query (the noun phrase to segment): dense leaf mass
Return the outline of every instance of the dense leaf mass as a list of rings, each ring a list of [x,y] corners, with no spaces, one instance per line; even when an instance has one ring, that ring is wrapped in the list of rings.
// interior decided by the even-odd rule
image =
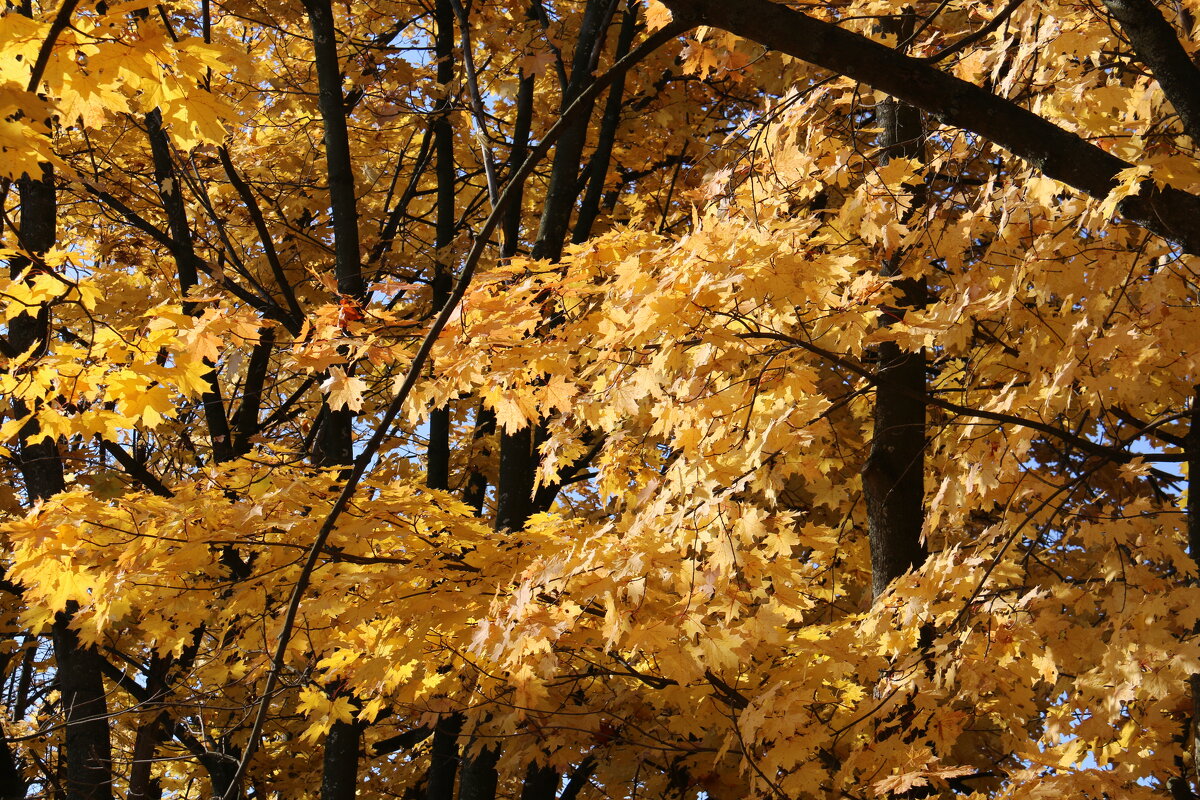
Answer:
[[[1200,508],[1188,483],[1200,466],[1200,238],[1193,229],[1200,204],[1200,0],[912,0],[376,0],[10,1],[0,20],[0,301],[0,798],[539,800],[805,798],[1194,798],[1200,791]]]

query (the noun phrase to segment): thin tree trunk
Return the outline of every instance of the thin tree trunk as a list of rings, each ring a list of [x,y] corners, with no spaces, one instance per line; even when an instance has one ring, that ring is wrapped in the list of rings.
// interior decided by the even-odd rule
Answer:
[[[484,441],[496,431],[496,413],[480,404],[476,412],[473,440],[475,444],[471,467],[463,493],[463,501],[473,509],[475,516],[481,516],[485,502],[487,487],[487,479],[482,465],[487,462],[492,454],[489,448]]]
[[[453,130],[450,119],[451,87],[454,77],[454,11],[450,0],[436,0],[434,8],[434,48],[437,61],[436,78],[443,91],[432,125],[436,166],[437,188],[435,215],[435,252],[432,297],[434,311],[440,311],[449,298],[452,280],[449,248],[453,241],[456,223],[455,211],[456,168]],[[452,800],[459,763],[458,738],[463,722],[461,714],[453,713],[440,717],[435,727],[426,782],[426,800]],[[436,489],[448,489],[451,422],[450,409],[444,407],[431,410],[429,425],[429,443],[427,451],[427,485]]]
[[[0,730],[0,800],[23,800],[28,790],[28,785],[22,773],[22,766],[14,750],[14,746]],[[28,691],[21,691],[31,667],[30,656],[35,650],[27,647],[22,656],[17,675],[9,677],[7,702],[10,719],[15,721],[24,717],[25,710],[23,697]],[[5,669],[12,655],[19,651],[3,656]]]
[[[1192,585],[1200,585],[1200,384],[1193,388],[1190,425],[1184,444],[1187,457],[1188,473],[1186,519],[1189,554],[1195,567],[1195,573],[1191,579]],[[1181,764],[1191,761],[1191,776],[1186,774],[1169,779],[1168,784],[1174,797],[1178,800],[1190,800],[1194,795],[1191,783],[1200,788],[1200,761],[1195,760],[1200,756],[1200,674],[1193,674],[1188,681],[1191,700],[1190,718],[1185,723],[1184,750],[1189,752],[1176,760]]]
[[[318,84],[318,102],[323,124],[328,186],[333,223],[336,284],[343,303],[361,305],[366,300],[366,287],[362,273],[355,186],[332,5],[330,0],[304,0],[311,27]],[[350,800],[355,796],[362,730],[358,722],[334,722],[326,737],[321,790],[322,800]],[[353,412],[348,408],[333,409],[325,406],[318,447],[318,462],[323,466],[346,466],[353,462]]]
[[[333,222],[336,284],[344,303],[361,304],[365,299],[366,290],[361,267],[357,207],[353,167],[350,151],[340,68],[332,7],[329,0],[304,0],[311,27],[318,84],[318,103],[323,123],[328,187]],[[322,464],[346,466],[353,461],[353,413],[347,408],[327,409],[319,435],[318,459]]]
[[[537,238],[532,251],[533,257],[557,261],[561,256],[572,211],[580,192],[579,177],[581,160],[590,123],[591,109],[591,103],[572,125],[564,131],[557,142]],[[590,81],[602,47],[607,23],[615,6],[615,0],[588,0],[581,22],[581,27],[575,50],[570,81],[564,92],[562,108],[569,106],[583,91]]]
[[[62,712],[65,719],[66,773],[64,777],[66,800],[103,800],[112,796],[111,749],[105,692],[94,649],[83,646],[69,624],[74,609],[69,607],[56,617],[52,632]],[[38,257],[55,245],[57,209],[55,179],[52,167],[44,163],[40,178],[23,177],[18,183],[21,211],[18,238],[22,247]],[[45,500],[65,489],[63,466],[57,440],[30,441],[39,431],[33,419],[18,434],[18,460],[29,501]],[[10,321],[8,342],[16,352],[44,351],[50,342],[49,307],[43,306],[34,314],[23,313]],[[10,272],[15,277],[30,268],[44,268],[21,256],[10,260]],[[34,410],[17,401],[12,412],[20,418]]]
[[[620,122],[624,99],[625,74],[621,74],[610,87],[600,126],[596,147],[589,164],[589,175],[587,187],[580,205],[572,238],[575,243],[586,241],[590,236],[603,199],[605,182],[609,168]],[[628,54],[638,28],[638,8],[641,0],[628,0],[623,17],[613,58],[615,63]]]
[[[155,108],[145,117],[154,165],[154,172],[160,198],[167,215],[185,314],[195,314],[198,310],[194,304],[186,300],[187,295],[198,285],[198,270],[196,257],[179,178],[175,171],[168,138],[162,126],[161,112]],[[232,436],[222,397],[215,367],[209,362],[210,369],[203,378],[208,387],[201,395],[201,401],[210,436],[214,459],[219,462],[231,460],[234,454]]]
[[[169,732],[170,719],[166,710],[160,710],[139,726],[135,735],[128,785],[127,796],[132,800],[159,800],[163,794],[158,780],[152,777],[152,769],[155,752]],[[160,708],[167,694],[166,675],[172,660],[153,655],[148,665],[146,682],[148,698],[144,704],[149,709]]]
[[[437,80],[444,93],[435,114],[433,128],[437,183],[435,234],[435,259],[432,290],[432,301],[435,312],[440,311],[449,297],[452,283],[452,268],[448,252],[454,238],[456,221],[455,214],[456,173],[453,131],[450,118],[450,90],[454,75],[454,11],[450,0],[435,0],[435,56],[437,60]],[[431,410],[429,425],[429,443],[427,453],[427,482],[430,488],[449,489],[449,465],[451,413],[447,406]]]
[[[533,74],[525,74],[522,70],[516,98],[516,111],[511,145],[506,172],[511,177],[526,159],[529,148],[529,138],[532,125],[535,81]],[[510,258],[517,253],[520,237],[523,212],[523,183],[516,187],[516,195],[506,211],[501,227],[503,240],[502,257]]]

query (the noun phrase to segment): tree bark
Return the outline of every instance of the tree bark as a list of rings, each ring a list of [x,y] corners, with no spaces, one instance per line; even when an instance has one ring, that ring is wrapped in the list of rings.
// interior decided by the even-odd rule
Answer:
[[[498,775],[496,766],[500,753],[499,747],[487,747],[465,760],[463,764],[458,795],[458,800],[495,800],[498,782]]]
[[[561,256],[572,211],[580,190],[579,182],[580,164],[590,123],[592,103],[589,103],[572,125],[564,131],[557,142],[538,233],[532,252],[534,258],[558,261]],[[579,37],[576,43],[570,80],[564,91],[561,107],[565,109],[580,95],[589,83],[603,45],[606,25],[615,6],[615,0],[589,0],[582,17]]]
[[[330,0],[305,0],[312,34],[318,86],[318,103],[322,120],[326,152],[328,189],[333,222],[336,280],[339,294],[356,301],[361,301],[365,294],[365,286],[361,270],[356,192],[352,160],[350,151],[334,19]]]
[[[334,723],[326,737],[324,753],[321,789],[321,800],[353,800],[357,791],[359,755],[361,744],[362,725],[356,721],[346,722],[339,721]]]
[[[1193,585],[1200,585],[1200,384],[1193,388],[1190,425],[1185,441],[1188,469],[1186,520],[1189,553],[1194,565],[1194,572],[1191,578]],[[1181,759],[1184,763],[1190,760],[1192,776],[1196,786],[1200,787],[1200,735],[1200,674],[1192,674],[1189,681],[1191,700],[1190,719],[1186,725],[1186,748],[1190,757]],[[1172,786],[1178,796],[1182,786]],[[1186,776],[1183,780],[1185,787],[1188,782]]]
[[[166,675],[172,660],[152,654],[146,672],[147,695],[143,704],[151,711],[150,718],[140,724],[136,731],[129,774],[127,796],[132,800],[159,800],[163,794],[159,781],[152,776],[153,760],[158,747],[169,732],[170,719],[166,710],[160,710],[167,694]]]
[[[344,302],[359,304],[365,301],[366,290],[361,267],[356,192],[349,142],[334,19],[330,0],[304,0],[311,27],[318,85],[318,100],[324,134],[328,189],[333,222],[336,286]],[[336,409],[328,408],[319,435],[318,458],[323,464],[344,466],[353,462],[353,413],[347,408]]]
[[[66,773],[64,777],[66,800],[104,800],[112,796],[111,750],[105,691],[94,648],[83,646],[69,624],[74,609],[69,607],[56,616],[52,632],[61,711],[65,722]],[[18,240],[23,248],[37,257],[53,248],[57,234],[57,202],[54,171],[49,164],[43,164],[40,178],[24,177],[18,182],[21,210]],[[64,471],[57,440],[30,441],[39,433],[36,421],[30,420],[18,434],[18,460],[28,501],[33,502],[49,498],[65,489]],[[50,332],[50,309],[44,305],[34,314],[22,313],[9,323],[8,343],[16,352],[43,351],[48,347]],[[10,273],[15,277],[29,269],[45,268],[22,256],[10,259]],[[13,403],[13,413],[19,418],[35,410],[18,401]]]
[[[198,284],[198,265],[179,178],[175,171],[168,138],[162,124],[160,111],[156,109],[145,115],[159,195],[168,219],[184,312],[195,315],[199,310],[185,298]],[[214,461],[223,462],[231,460],[234,455],[232,435],[215,367],[209,362],[210,370],[203,376],[208,388],[201,394],[201,401],[210,437]]]
[[[324,133],[328,187],[333,224],[336,284],[343,303],[361,305],[366,300],[366,288],[362,273],[355,182],[349,143],[342,79],[332,5],[329,0],[304,0],[311,27],[318,85],[318,101]],[[321,788],[322,800],[342,800],[355,797],[362,730],[356,722],[335,721],[326,737]],[[325,404],[323,423],[319,434],[318,461],[322,466],[346,466],[353,462],[353,412],[347,407],[334,409]]]
[[[527,770],[522,789],[520,800],[554,800],[560,780],[559,773],[552,768],[531,762]]]
[[[588,166],[588,184],[579,208],[572,236],[573,243],[585,242],[590,236],[602,202],[606,177],[608,173],[620,123],[624,97],[625,76],[621,75],[613,83],[609,90],[599,129],[596,147]],[[621,60],[629,52],[638,27],[638,14],[639,0],[628,0],[619,30],[613,61]]]

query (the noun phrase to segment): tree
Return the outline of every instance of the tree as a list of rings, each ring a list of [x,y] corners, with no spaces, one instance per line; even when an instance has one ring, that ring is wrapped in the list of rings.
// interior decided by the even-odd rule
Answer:
[[[1198,89],[1192,4],[885,3],[869,0],[797,6],[764,0],[390,0],[386,4],[66,3],[10,8],[2,18],[4,335],[0,342],[4,478],[0,595],[10,639],[0,655],[4,711],[0,796],[472,800],[613,797],[1160,796],[1194,798],[1200,712],[1199,510],[1186,486],[1200,453],[1195,336]]]

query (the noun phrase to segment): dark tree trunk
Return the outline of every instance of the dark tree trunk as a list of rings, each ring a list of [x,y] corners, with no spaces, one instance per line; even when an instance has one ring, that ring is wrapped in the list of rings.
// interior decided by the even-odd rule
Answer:
[[[103,800],[112,796],[111,753],[105,692],[94,649],[83,646],[70,626],[72,607],[56,616],[52,632],[61,709],[66,725],[64,741],[66,753],[64,783],[66,800]],[[55,244],[57,205],[54,173],[49,165],[43,165],[39,179],[26,176],[18,182],[21,216],[18,237],[23,248],[37,256],[47,251]],[[20,432],[18,439],[18,459],[28,501],[44,500],[62,491],[65,486],[63,467],[57,440],[45,440],[34,444],[30,440],[39,430],[32,420]],[[50,310],[43,305],[35,314],[21,314],[9,324],[9,344],[15,351],[44,350],[48,344]],[[10,270],[14,277],[29,269],[45,268],[22,257],[10,261]],[[33,410],[14,402],[14,414],[23,416]],[[20,790],[19,773],[11,790]]]
[[[250,357],[243,386],[241,402],[234,417],[233,450],[234,457],[247,454],[251,448],[250,439],[259,432],[259,416],[262,406],[263,393],[270,368],[270,357],[274,346],[275,338],[274,328],[264,327],[259,330],[260,341],[255,345]]]
[[[163,791],[158,780],[152,777],[152,769],[155,752],[169,731],[170,720],[166,710],[161,710],[139,726],[136,732],[128,782],[127,796],[132,800],[160,800]],[[156,707],[160,708],[167,695],[166,676],[171,664],[171,659],[153,655],[150,660],[146,673],[147,696],[143,705],[152,710]]]
[[[361,743],[362,725],[356,722],[343,722],[339,721],[334,723],[326,737],[321,788],[321,800],[354,800],[357,788],[359,756]]]
[[[518,169],[527,157],[533,114],[533,105],[535,84],[533,75],[522,72],[516,99],[516,113],[514,121],[513,136],[506,171],[510,177]],[[503,249],[502,257],[509,258],[516,254],[520,239],[523,210],[523,184],[516,187],[517,191],[505,214],[502,226]]]
[[[1188,469],[1186,519],[1189,553],[1194,565],[1193,584],[1200,585],[1200,384],[1194,388],[1189,430],[1185,440]],[[1195,786],[1200,787],[1200,761],[1195,760],[1200,756],[1200,674],[1192,674],[1190,678],[1191,707],[1190,717],[1185,726],[1185,750],[1190,751],[1178,762],[1191,764],[1191,774],[1172,778],[1170,782],[1174,796],[1191,798],[1193,794],[1189,778],[1195,781]]]
[[[520,800],[554,800],[560,781],[560,774],[552,768],[535,763],[531,763],[527,770],[524,781]]]
[[[223,752],[206,753],[200,760],[210,779],[213,798],[223,800],[239,797],[241,793],[239,786],[235,786],[235,781],[237,777],[238,761],[232,754]]]
[[[498,782],[498,776],[496,766],[500,754],[499,747],[490,747],[482,750],[474,756],[465,760],[462,769],[458,794],[458,800],[495,800]]]
[[[430,765],[427,778],[425,800],[453,800],[455,783],[459,764],[459,754],[458,739],[463,723],[463,717],[457,713],[441,717],[438,721],[431,746]]]
[[[564,130],[557,142],[537,238],[532,251],[533,257],[557,261],[561,256],[572,211],[580,192],[579,177],[581,160],[590,123],[591,109],[590,105],[580,113],[575,123]],[[581,27],[574,54],[570,81],[565,89],[561,107],[565,109],[581,94],[591,80],[591,73],[597,63],[603,44],[606,27],[615,6],[615,0],[588,0],[581,22]]]
[[[1175,30],[1151,0],[1103,0],[1103,4],[1118,21],[1122,30],[1129,39],[1139,60],[1152,70],[1164,93],[1175,109],[1186,133],[1195,142],[1200,141],[1200,69],[1196,66],[1176,35]]]
[[[22,772],[22,766],[13,746],[0,730],[0,800],[23,800],[29,788]],[[32,666],[31,658],[36,651],[28,646],[23,655],[16,680],[16,692],[9,710],[10,718],[15,721],[23,718],[25,714],[28,676]],[[6,665],[10,656],[6,655],[4,659]]]
[[[349,143],[341,73],[332,5],[329,0],[304,0],[311,27],[318,85],[318,103],[323,124],[328,185],[333,224],[336,284],[343,303],[361,305],[366,300],[366,287],[362,272],[354,175]],[[322,800],[353,798],[356,790],[362,731],[357,722],[334,722],[326,737],[321,792]],[[322,466],[346,466],[353,462],[353,412],[348,408],[331,409],[327,404],[323,409],[324,420],[320,430],[317,459]]]
[[[926,439],[926,357],[924,351],[906,352],[890,341],[879,345],[874,427],[869,456],[861,474],[867,510],[871,556],[873,597],[880,597],[892,580],[925,562],[926,550],[921,538],[924,515],[924,455]],[[878,104],[877,119],[882,131],[882,163],[897,157],[921,158],[923,137],[920,110],[891,98]],[[924,288],[911,279],[900,280],[905,294],[900,307],[882,309],[881,325],[888,326],[901,319],[905,308],[920,305]],[[886,277],[900,278],[903,253],[899,251],[884,262],[880,273]],[[912,27],[912,15],[907,13],[896,31],[902,39]]]
[[[365,299],[366,289],[362,273],[354,176],[349,144],[341,75],[332,7],[329,0],[305,0],[305,7],[309,15],[318,83],[318,103],[323,124],[329,193],[333,224],[336,285],[344,303],[361,304]],[[353,413],[347,408],[327,409],[319,434],[318,458],[323,464],[344,466],[353,462]]]
[[[361,270],[359,244],[357,207],[353,166],[350,151],[333,12],[330,0],[305,0],[305,7],[309,15],[318,83],[318,98],[324,133],[329,194],[333,220],[336,280],[339,294],[354,301],[361,301],[365,294],[365,286]]]
[[[0,749],[0,800],[24,800],[28,790],[28,786],[22,774],[20,766],[13,751],[11,744],[5,738]]]
[[[66,759],[65,791],[67,800],[106,800],[112,796],[111,753],[108,714],[99,655],[92,648],[83,646],[70,626],[70,618],[75,609],[70,608],[58,615],[52,629],[56,666],[56,677],[60,692],[60,703],[67,721],[65,737]]]
[[[590,779],[596,768],[597,762],[589,755],[582,761],[571,775],[558,800],[576,800],[581,792],[589,783]]]
[[[450,118],[451,83],[454,77],[454,11],[450,0],[435,0],[435,56],[437,60],[437,81],[443,88],[443,98],[435,112],[433,129],[437,182],[435,233],[436,252],[432,285],[432,302],[434,311],[440,311],[450,296],[452,285],[452,266],[448,254],[455,235],[455,206],[456,172],[453,131]],[[449,466],[451,414],[448,406],[431,410],[429,425],[429,443],[427,453],[427,482],[430,488],[449,489]]]
[[[481,516],[485,502],[487,487],[487,479],[482,465],[489,460],[491,453],[486,443],[487,438],[494,434],[496,429],[496,419],[494,411],[481,405],[477,408],[473,438],[475,449],[472,459],[472,463],[463,492],[463,501],[473,509],[475,516]]]
[[[536,474],[537,463],[534,447],[534,424],[529,424],[520,431],[501,433],[497,493],[497,510],[494,524],[497,530],[519,531],[533,512],[533,490]]]
[[[182,298],[184,313],[195,314],[198,309],[185,298],[198,284],[199,271],[179,178],[175,171],[168,138],[162,124],[160,111],[156,109],[145,115],[159,195],[168,219]],[[214,459],[219,462],[230,461],[234,455],[232,436],[215,368],[209,363],[210,369],[203,378],[209,387],[202,393],[201,400],[209,432]]]
[[[432,288],[433,311],[440,311],[449,298],[452,286],[452,266],[449,259],[449,249],[455,234],[455,209],[456,169],[453,131],[450,118],[451,86],[454,76],[454,10],[450,0],[435,0],[434,13],[435,30],[434,43],[438,82],[444,89],[443,99],[436,109],[432,126],[436,164],[437,189],[435,215],[435,252]],[[451,714],[439,719],[435,728],[426,782],[426,800],[452,800],[458,767],[458,736],[463,723],[461,715]],[[450,408],[434,408],[430,413],[426,484],[432,489],[449,489],[449,464],[451,421]]]

